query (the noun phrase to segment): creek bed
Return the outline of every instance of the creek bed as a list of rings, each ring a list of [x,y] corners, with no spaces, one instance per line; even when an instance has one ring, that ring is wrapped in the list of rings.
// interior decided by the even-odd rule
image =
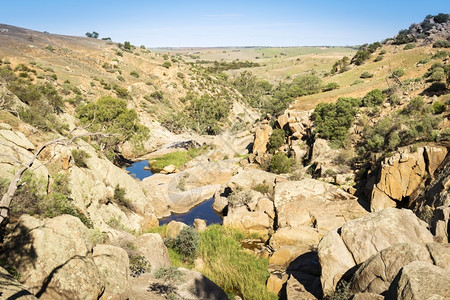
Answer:
[[[166,224],[173,220],[176,221],[182,222],[188,225],[192,226],[195,218],[202,219],[206,221],[207,225],[214,224],[222,224],[222,220],[220,216],[214,211],[212,207],[214,201],[214,197],[208,200],[203,202],[192,208],[188,212],[181,214],[172,214],[169,216],[159,220],[160,225]],[[148,167],[148,160],[143,160],[135,162],[126,168],[130,175],[135,177],[141,180],[154,174],[151,171],[143,168]]]

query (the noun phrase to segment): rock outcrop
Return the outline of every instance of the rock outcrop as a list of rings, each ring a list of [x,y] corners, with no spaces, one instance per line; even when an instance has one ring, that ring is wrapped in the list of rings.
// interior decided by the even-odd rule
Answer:
[[[328,294],[335,289],[338,282],[344,275],[349,276],[348,272],[352,273],[351,269],[355,266],[365,261],[371,256],[384,249],[399,243],[429,243],[433,242],[433,236],[427,229],[426,224],[417,218],[412,211],[389,208],[376,213],[372,213],[346,223],[340,228],[336,230],[332,230],[323,237],[318,246],[318,252],[320,264],[322,269],[321,274],[321,282],[324,294]]]
[[[274,202],[278,220],[277,227],[300,227],[304,226],[313,227],[323,234],[342,225],[346,222],[368,213],[358,202],[357,198],[347,193],[335,186],[324,182],[312,179],[304,179],[299,181],[291,181],[281,182],[276,185],[275,190]]]
[[[405,243],[392,246],[381,251],[371,257],[362,264],[358,268],[351,280],[351,288],[354,293],[365,292],[379,294],[383,294],[388,291],[389,287],[394,280],[400,270],[405,266],[414,261],[420,261],[432,264],[445,269],[449,269],[450,265],[450,245]]]
[[[262,124],[257,128],[255,132],[255,137],[253,145],[253,149],[252,153],[256,155],[262,155],[267,152],[267,148],[271,134],[272,134],[272,127],[268,124]]]
[[[12,232],[6,238],[1,258],[9,265],[15,268],[21,275],[21,283],[40,299],[97,299],[103,294],[105,287],[105,282],[92,257],[93,244],[90,240],[88,230],[79,219],[68,215],[64,215],[50,219],[46,219],[42,221],[27,215],[22,215]]]
[[[10,274],[4,268],[0,267],[0,290],[1,294],[0,295],[2,299],[9,299],[32,300],[38,300],[30,291],[28,291],[26,287],[19,282]]]
[[[414,261],[402,268],[402,269],[398,276],[398,281],[393,284],[390,291],[389,299],[408,300],[435,299],[450,299],[450,281],[448,280],[450,277],[450,270],[446,270],[427,262],[421,261]]]
[[[152,271],[156,270],[162,267],[167,267],[171,266],[170,258],[168,252],[168,250],[163,241],[160,235],[156,233],[148,233],[140,236],[135,239],[134,244],[139,251],[143,254],[146,260],[150,263]]]
[[[378,211],[388,207],[396,207],[398,202],[403,202],[403,206],[410,206],[417,195],[415,193],[428,176],[432,176],[437,169],[446,157],[448,150],[443,147],[437,147],[428,146],[424,147],[419,147],[416,152],[411,152],[409,148],[405,148],[391,157],[387,158],[383,161],[375,184],[371,196],[371,211]]]
[[[129,281],[130,268],[129,267],[129,258],[125,250],[119,247],[108,245],[96,245],[93,249],[93,255],[94,262],[101,274],[102,278],[105,283],[105,290],[101,298],[103,300],[124,300],[128,299],[130,286]]]

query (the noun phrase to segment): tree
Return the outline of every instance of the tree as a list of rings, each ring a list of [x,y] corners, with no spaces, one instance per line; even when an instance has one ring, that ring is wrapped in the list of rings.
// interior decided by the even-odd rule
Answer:
[[[127,141],[131,141],[137,146],[141,146],[143,141],[148,138],[149,129],[139,123],[138,115],[135,110],[127,108],[127,103],[123,100],[114,98],[110,96],[104,96],[95,103],[90,103],[80,107],[77,111],[77,116],[83,125],[91,124],[93,130],[107,134],[107,137],[99,137],[97,140],[101,151],[105,151],[108,158],[115,159],[119,146]]]
[[[84,35],[89,38],[93,38],[97,39],[99,36],[99,34],[97,32],[93,31],[92,33],[88,32]]]
[[[124,44],[124,49],[129,50],[131,50],[132,47],[130,42],[129,41],[125,41]]]

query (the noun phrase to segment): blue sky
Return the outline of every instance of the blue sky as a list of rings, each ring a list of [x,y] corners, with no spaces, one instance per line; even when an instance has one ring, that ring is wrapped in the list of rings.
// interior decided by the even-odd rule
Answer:
[[[55,1],[51,0],[33,1],[10,0],[1,2],[0,23],[53,33],[84,36],[86,32],[96,31],[103,37],[110,37],[117,42],[129,41],[135,45],[144,45],[148,47],[203,47],[226,46],[302,46],[325,45],[354,45],[383,40],[396,34],[400,29],[407,28],[412,23],[422,21],[427,14],[450,13],[450,5],[448,0],[418,1],[391,0],[365,1],[328,0],[268,1],[234,1],[177,1],[146,1],[130,0],[126,1],[102,0]]]

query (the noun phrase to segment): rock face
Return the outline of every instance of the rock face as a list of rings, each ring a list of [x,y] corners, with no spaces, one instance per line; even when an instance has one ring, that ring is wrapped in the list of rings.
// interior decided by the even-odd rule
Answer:
[[[427,176],[432,175],[444,160],[448,152],[446,148],[442,147],[427,147],[419,147],[416,152],[412,153],[408,148],[403,149],[391,157],[386,159],[382,162],[379,174],[371,196],[371,211],[378,211],[388,207],[392,207],[396,206],[398,202],[402,201],[406,198],[412,197],[414,193],[424,181]],[[412,203],[404,203],[409,206]]]
[[[313,227],[323,233],[343,225],[347,221],[368,213],[358,202],[356,198],[333,185],[320,181],[312,179],[304,179],[300,181],[291,181],[281,182],[276,185],[275,190],[274,202],[278,219],[278,227],[299,227],[304,226]]]
[[[2,257],[6,263],[17,269],[21,275],[21,281],[33,293],[41,299],[98,299],[105,289],[105,284],[99,271],[92,257],[92,243],[89,238],[88,230],[79,219],[69,215],[65,215],[42,221],[27,215],[22,215],[12,233],[5,238],[5,245]]]
[[[156,270],[162,267],[169,267],[171,264],[167,248],[164,244],[164,242],[159,234],[155,233],[149,233],[139,236],[134,242],[134,244],[137,248],[144,256],[151,265],[151,270]]]
[[[27,139],[23,133],[6,129],[0,129],[0,153],[4,154],[0,158],[0,177],[11,179],[16,169],[17,168],[22,167],[17,162],[18,159],[21,163],[27,163],[33,155],[31,151],[35,149],[35,146]],[[49,174],[46,168],[39,160],[35,160],[33,167],[33,173],[38,180],[42,181],[42,185],[39,186],[47,187]],[[38,192],[44,193],[47,190],[43,189]]]
[[[253,146],[253,154],[258,155],[262,155],[267,152],[267,147],[270,137],[272,133],[272,127],[268,124],[263,124],[255,130],[255,138]]]
[[[319,261],[322,268],[321,283],[325,295],[335,289],[336,285],[343,275],[352,268],[368,259],[369,257],[386,248],[399,243],[429,243],[433,242],[433,235],[426,229],[426,224],[418,219],[412,211],[389,208],[376,213],[372,213],[346,223],[341,228],[329,232],[323,237],[318,246]]]
[[[435,240],[440,243],[450,243],[450,207],[441,206],[434,209],[433,216],[430,221],[432,233],[435,235]]]
[[[407,243],[401,243],[385,249],[372,256],[360,266],[359,266],[352,279],[351,284],[351,288],[353,292],[368,292],[377,294],[381,294],[386,292],[400,270],[405,266],[414,261],[421,261],[436,265],[443,268],[448,268],[450,259],[450,245]]]
[[[450,299],[450,293],[450,271],[441,268],[429,263],[421,261],[415,261],[403,267],[399,275],[398,281],[391,287],[392,293],[390,299],[407,300],[432,299]]]
[[[251,233],[257,233],[264,237],[268,237],[268,232],[270,228],[270,219],[268,215],[262,212],[255,212],[249,211],[244,207],[239,208],[241,209],[236,209],[223,219],[223,225],[229,227],[239,229]]]
[[[1,295],[0,295],[2,299],[11,299],[30,300],[34,300],[38,299],[32,293],[28,291],[26,287],[19,282],[3,268],[0,266],[0,287]]]
[[[103,300],[124,300],[128,299],[130,286],[129,285],[129,276],[130,272],[129,267],[129,259],[126,251],[118,247],[110,245],[96,245],[93,250],[93,258],[96,265],[99,270],[106,285],[105,290],[101,298]]]
[[[182,299],[191,299],[214,300],[227,300],[228,298],[226,294],[223,290],[210,280],[202,274],[200,272],[189,270],[182,268],[177,269],[180,270],[184,276],[183,282],[177,286],[178,291],[177,292],[178,296]]]

